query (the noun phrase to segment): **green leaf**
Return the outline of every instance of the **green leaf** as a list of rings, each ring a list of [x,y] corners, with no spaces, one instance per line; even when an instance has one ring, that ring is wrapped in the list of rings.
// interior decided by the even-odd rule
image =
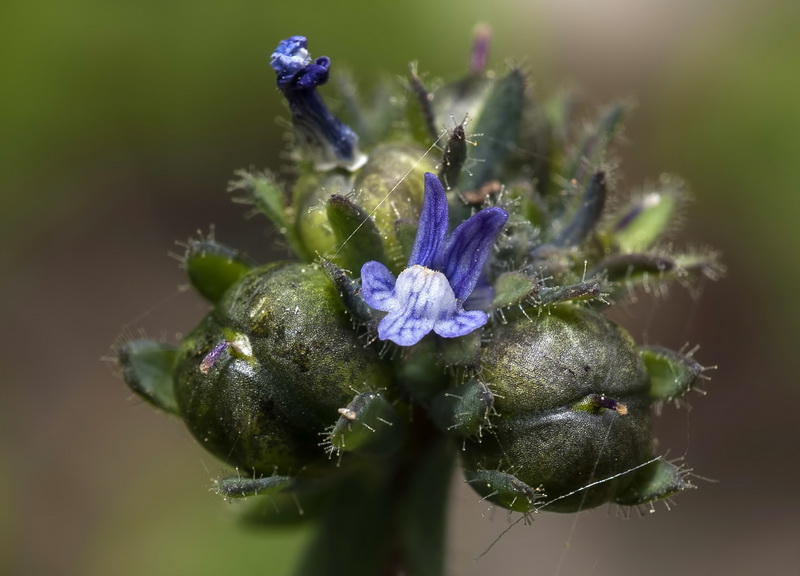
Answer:
[[[285,194],[272,175],[268,172],[252,172],[245,170],[237,170],[234,175],[239,179],[229,182],[229,191],[243,191],[247,195],[242,201],[254,204],[256,208],[270,219],[277,228],[283,232],[289,227],[285,207]]]
[[[644,467],[639,471],[630,486],[614,501],[618,504],[636,506],[665,498],[677,492],[695,487],[686,478],[688,471],[664,460],[660,459]]]
[[[606,195],[606,183],[604,171],[596,171],[585,188],[580,204],[569,222],[561,231],[554,242],[557,246],[578,246],[588,237],[597,224],[604,208]]]
[[[477,189],[490,180],[502,180],[505,162],[511,152],[517,145],[525,100],[525,78],[520,69],[512,69],[506,76],[494,82],[491,90],[484,102],[472,132],[476,136],[477,144],[474,148],[470,148],[473,157],[482,161],[470,167],[470,173],[462,175],[460,189],[466,191]]]
[[[465,478],[475,491],[489,501],[509,510],[527,513],[534,509],[536,501],[541,498],[541,494],[530,486],[513,475],[496,470],[474,470],[464,469]]]
[[[708,368],[701,365],[689,355],[658,346],[649,346],[640,348],[640,354],[645,365],[650,381],[650,394],[653,399],[660,400],[671,400],[682,396],[692,389],[703,376],[704,371]]]
[[[409,131],[413,139],[423,145],[428,146],[438,138],[431,101],[431,95],[423,83],[417,72],[417,64],[413,61],[409,66],[409,91],[406,102],[406,114]]]
[[[191,283],[199,293],[215,305],[221,298],[230,286],[234,284],[255,265],[250,259],[238,251],[212,240],[201,240],[189,240],[184,259],[184,266]]]
[[[431,417],[441,429],[459,436],[479,436],[483,427],[489,424],[489,416],[494,406],[494,397],[486,384],[477,380],[469,380],[464,383],[447,390],[433,399],[429,410]]]
[[[508,272],[500,275],[495,282],[494,286],[495,294],[492,304],[492,308],[501,308],[520,304],[537,295],[538,291],[537,282],[531,277],[525,274],[518,272]]]
[[[378,393],[367,392],[356,395],[346,408],[339,409],[340,416],[329,437],[330,450],[336,453],[345,452],[352,452],[388,454],[397,450],[403,441],[406,422],[384,396]]]
[[[117,351],[117,356],[125,382],[135,393],[154,406],[169,413],[175,414],[179,412],[174,390],[173,373],[177,357],[177,349],[158,342],[147,340],[138,340],[128,342],[120,346]]]
[[[360,294],[361,282],[350,277],[347,273],[332,262],[323,259],[321,266],[334,286],[343,304],[355,322],[367,326],[370,331],[375,332],[377,328],[378,318],[377,312],[368,306]]]
[[[610,234],[619,251],[625,253],[641,252],[652,247],[668,228],[682,204],[686,202],[686,194],[683,188],[683,182],[673,177],[663,176],[658,189],[643,193],[633,200],[622,210],[618,213]]]
[[[332,259],[343,267],[359,274],[364,263],[372,260],[385,261],[385,257],[382,239],[374,222],[366,211],[342,195],[332,195],[327,204],[327,216],[336,238],[338,249]]]
[[[294,486],[294,479],[287,476],[272,475],[274,476],[255,478],[248,478],[239,476],[219,479],[214,482],[214,491],[226,498],[242,498],[261,495],[268,496],[290,489]]]
[[[603,293],[603,288],[597,280],[579,282],[562,286],[550,287],[541,287],[535,303],[540,306],[546,306],[566,302],[585,301],[598,299],[602,301]]]
[[[631,106],[629,102],[619,102],[611,105],[602,112],[596,122],[586,130],[578,147],[566,164],[563,174],[567,181],[575,181],[580,185],[588,174],[596,170],[605,157],[609,146],[620,129]]]
[[[619,284],[618,288],[630,290],[641,285],[646,291],[658,294],[665,292],[668,282],[676,281],[689,288],[694,280],[701,277],[716,280],[724,275],[725,267],[719,262],[719,254],[713,251],[706,252],[694,252],[672,255],[667,254],[647,253],[614,254],[603,259],[588,272],[587,276],[604,278],[609,282]]]

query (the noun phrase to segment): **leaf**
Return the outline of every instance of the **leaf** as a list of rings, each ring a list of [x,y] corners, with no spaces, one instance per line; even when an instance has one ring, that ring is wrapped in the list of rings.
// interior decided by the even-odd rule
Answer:
[[[177,349],[158,342],[147,340],[138,340],[125,343],[117,351],[118,361],[122,369],[123,378],[132,391],[157,408],[173,414],[178,414],[179,412],[174,390],[173,373],[177,357]]]
[[[380,262],[385,261],[385,257],[382,239],[374,222],[365,210],[341,195],[331,195],[327,205],[327,215],[339,247],[332,259],[342,267],[355,272],[360,271],[364,263],[374,260]]]
[[[255,265],[250,259],[238,251],[212,240],[190,240],[184,256],[184,266],[191,282],[195,289],[208,300],[215,304],[221,299],[225,292]]]

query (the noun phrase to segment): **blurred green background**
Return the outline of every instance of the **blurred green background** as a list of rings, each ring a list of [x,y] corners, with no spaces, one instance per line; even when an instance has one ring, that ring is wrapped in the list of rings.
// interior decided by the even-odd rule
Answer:
[[[206,306],[184,288],[185,280],[169,252],[182,252],[174,243],[214,223],[217,237],[263,260],[285,255],[261,219],[246,219],[224,191],[234,169],[249,166],[279,168],[283,130],[274,119],[285,114],[267,60],[277,41],[293,33],[309,36],[311,52],[351,68],[366,93],[380,71],[401,75],[411,59],[434,76],[456,77],[465,70],[472,26],[480,20],[494,28],[492,63],[502,69],[506,57],[525,62],[539,94],[547,95],[563,83],[578,86],[589,111],[612,98],[634,95],[639,104],[622,145],[621,190],[634,188],[666,171],[686,177],[695,195],[680,243],[721,248],[730,274],[694,300],[675,287],[672,299],[653,303],[646,298],[617,315],[641,341],[675,347],[700,343],[699,361],[718,365],[705,397],[692,395],[690,410],[667,407],[658,423],[663,448],[674,457],[685,455],[697,474],[719,482],[697,481],[701,489],[677,497],[677,509],[625,520],[612,508],[571,516],[539,515],[532,526],[516,526],[484,557],[474,560],[509,523],[503,510],[490,511],[457,479],[450,543],[450,574],[614,574],[792,574],[800,567],[797,424],[800,396],[795,353],[800,316],[795,293],[800,277],[797,231],[800,212],[800,3],[777,0],[654,1],[628,0],[381,2],[271,2],[33,1],[5,3],[0,10],[0,328],[0,573],[27,575],[287,574],[307,532],[252,532],[235,525],[235,509],[206,490],[223,466],[198,448],[180,424],[133,399],[106,358],[115,339],[143,335],[171,340],[198,321]]]

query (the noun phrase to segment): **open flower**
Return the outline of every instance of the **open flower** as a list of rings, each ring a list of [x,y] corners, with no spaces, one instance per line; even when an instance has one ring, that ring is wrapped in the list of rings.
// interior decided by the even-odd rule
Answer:
[[[396,277],[382,264],[376,261],[367,262],[361,269],[362,296],[371,308],[389,313],[379,322],[378,335],[381,340],[390,340],[401,346],[411,346],[431,331],[446,338],[463,336],[483,326],[488,320],[487,314],[479,310],[464,311],[463,303],[475,288],[491,250],[492,245],[508,218],[508,214],[501,208],[493,207],[478,212],[460,225],[447,237],[448,208],[445,190],[435,175],[426,172],[424,201],[416,237],[407,268]]]
[[[362,166],[368,158],[358,150],[358,136],[346,125],[331,114],[321,97],[316,91],[316,87],[326,83],[328,79],[331,60],[327,57],[320,57],[312,61],[307,49],[307,39],[302,36],[293,36],[281,42],[271,57],[271,65],[277,75],[277,83],[289,103],[294,125],[299,134],[301,142],[313,156],[315,165],[318,170],[328,170],[338,167],[354,171]]]

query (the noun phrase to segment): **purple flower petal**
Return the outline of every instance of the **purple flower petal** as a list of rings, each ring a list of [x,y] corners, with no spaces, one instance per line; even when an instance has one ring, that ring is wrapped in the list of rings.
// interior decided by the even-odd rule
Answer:
[[[460,310],[451,317],[437,321],[433,327],[434,332],[446,338],[452,338],[464,336],[485,325],[488,320],[488,316],[485,312],[476,310],[472,311],[466,311]]]
[[[281,42],[271,56],[270,64],[277,74],[279,87],[291,81],[297,73],[305,69],[310,64],[311,59],[307,50],[307,39],[302,36],[293,36]]]
[[[411,346],[431,331],[439,320],[446,320],[458,312],[456,299],[445,276],[441,273],[419,265],[415,265],[403,271],[398,278],[395,287],[394,295],[397,305],[378,325],[379,338],[391,340],[402,346]]]
[[[448,209],[446,193],[438,178],[433,173],[425,173],[424,199],[417,232],[411,256],[408,262],[409,267],[417,265],[432,267],[447,232],[448,226]]]
[[[475,286],[491,251],[491,247],[507,220],[508,214],[501,208],[494,207],[480,211],[458,226],[453,232],[435,263],[436,268],[442,270],[449,281],[457,299],[463,302],[470,294]]]
[[[386,312],[391,310],[395,304],[395,299],[394,295],[396,280],[390,271],[382,264],[376,261],[371,261],[364,264],[361,271],[361,277],[362,283],[361,290],[361,294],[363,298],[369,306],[377,310]]]

